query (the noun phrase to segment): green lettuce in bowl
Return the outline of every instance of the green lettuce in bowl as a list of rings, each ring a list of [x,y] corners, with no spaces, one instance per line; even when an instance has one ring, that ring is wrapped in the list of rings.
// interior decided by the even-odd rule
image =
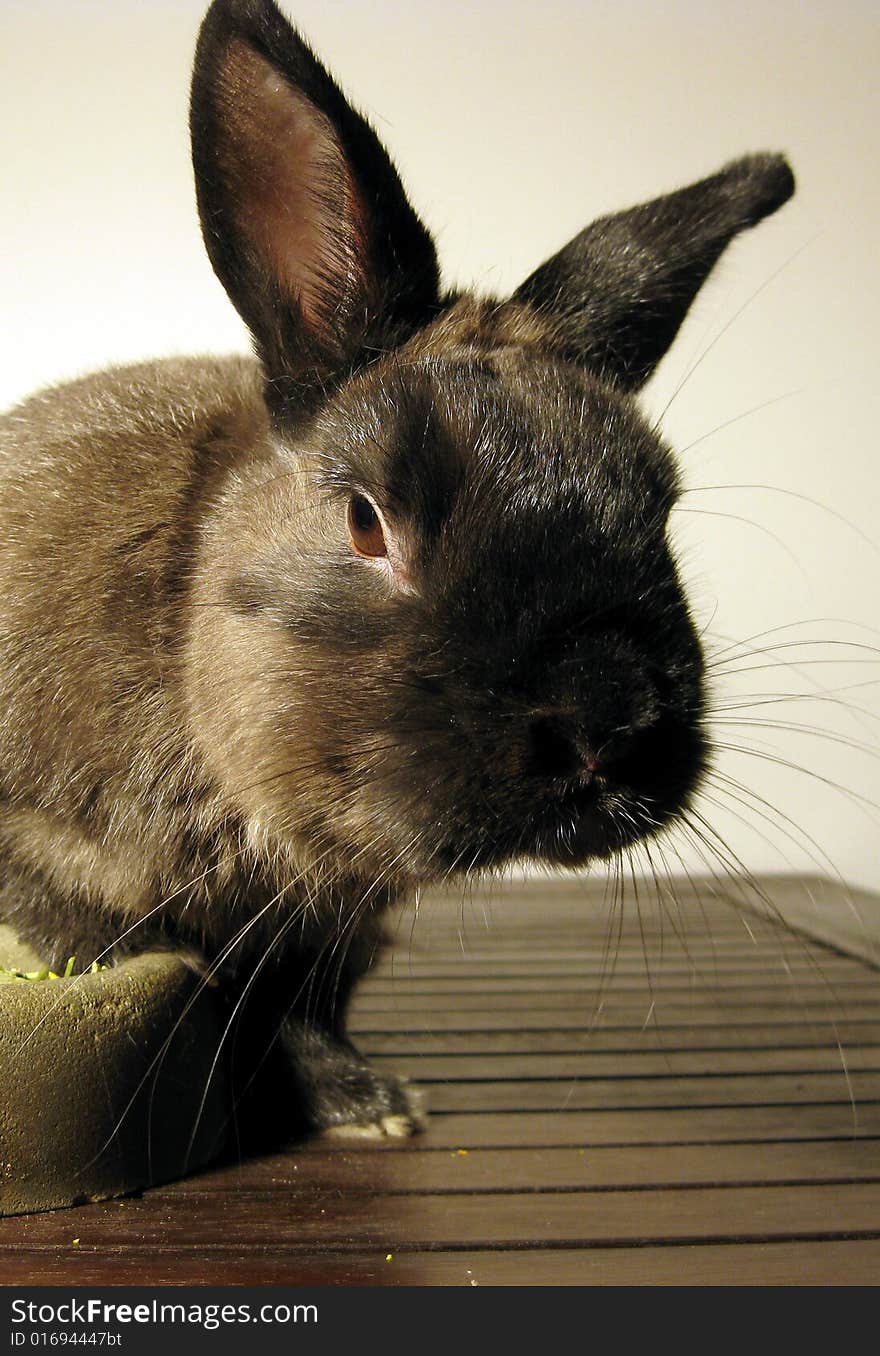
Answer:
[[[0,966],[0,983],[31,982],[72,978],[76,975],[76,958],[70,956],[62,972],[58,973],[46,967],[40,969],[25,971],[13,968],[7,968]],[[86,970],[79,973],[96,973],[107,968],[95,960]]]

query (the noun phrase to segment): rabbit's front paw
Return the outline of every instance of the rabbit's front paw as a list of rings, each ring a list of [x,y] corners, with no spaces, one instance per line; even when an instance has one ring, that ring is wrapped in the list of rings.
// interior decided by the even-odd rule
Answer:
[[[327,1105],[325,1122],[318,1128],[325,1136],[373,1139],[404,1139],[425,1130],[424,1095],[405,1081],[392,1075],[379,1075],[364,1065],[362,1085],[355,1096],[351,1096],[347,1087],[342,1098],[334,1102],[332,1095]],[[333,1094],[340,1090],[334,1087]]]
[[[405,1138],[424,1130],[423,1094],[398,1076],[376,1072],[348,1042],[343,1043],[318,1030],[288,1022],[284,1040],[286,1051],[293,1064],[293,1072],[304,1120],[309,1130],[327,1135],[379,1139]]]

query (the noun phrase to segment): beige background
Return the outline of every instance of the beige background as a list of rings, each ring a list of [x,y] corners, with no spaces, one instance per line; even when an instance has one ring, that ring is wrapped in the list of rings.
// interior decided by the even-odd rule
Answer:
[[[507,290],[591,217],[677,186],[750,149],[787,149],[800,179],[799,197],[776,218],[737,244],[715,275],[644,400],[682,452],[689,486],[676,527],[695,607],[731,668],[731,639],[779,648],[732,664],[753,671],[727,678],[718,700],[762,698],[752,709],[719,713],[777,722],[777,728],[717,725],[719,738],[753,750],[724,756],[722,771],[776,808],[710,795],[704,812],[750,867],[782,870],[805,864],[880,888],[877,812],[861,798],[880,802],[878,663],[878,363],[880,170],[880,12],[875,2],[782,0],[760,3],[627,0],[439,4],[434,0],[301,0],[294,16],[355,101],[373,116],[425,220],[437,232],[447,279]],[[245,335],[202,254],[194,210],[186,134],[188,71],[202,0],[4,0],[2,233],[3,361],[0,365],[0,403],[7,404],[40,384],[112,361],[173,352],[241,348]],[[826,735],[779,728],[779,721],[810,724]],[[761,696],[781,692],[800,694],[784,707]],[[770,762],[772,752],[807,772]]]

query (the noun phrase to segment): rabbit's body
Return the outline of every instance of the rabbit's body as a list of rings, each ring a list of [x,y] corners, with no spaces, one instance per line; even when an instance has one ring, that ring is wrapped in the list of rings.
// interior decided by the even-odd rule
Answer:
[[[206,901],[222,892],[223,859],[237,863],[238,828],[194,753],[182,683],[195,620],[188,601],[195,601],[209,505],[219,501],[246,448],[245,466],[256,465],[268,438],[257,364],[243,360],[170,361],[111,371],[42,393],[2,420],[0,472],[0,591],[4,600],[0,654],[0,763],[4,798],[0,818],[5,870],[34,875],[58,903],[33,940],[52,954],[73,945],[83,955],[105,931],[108,912],[120,931],[149,912],[158,899],[192,882],[179,905],[198,898],[207,925]],[[36,922],[28,910],[21,923],[31,933]],[[172,901],[161,921],[166,927],[176,911]]]
[[[0,420],[0,594],[0,697],[5,715],[0,731],[0,868],[3,876],[2,915],[48,959],[120,955],[157,946],[173,946],[225,985],[231,1006],[258,966],[263,983],[254,1020],[264,1038],[246,1056],[245,1082],[285,1016],[285,1038],[304,1077],[312,1062],[341,1072],[324,1111],[319,1077],[291,1090],[290,1117],[274,1116],[273,1126],[363,1121],[399,1134],[413,1129],[408,1097],[394,1081],[366,1075],[334,1047],[327,1056],[315,1034],[300,1048],[295,1010],[302,1009],[317,1032],[342,1026],[348,988],[368,964],[378,942],[380,917],[394,891],[380,881],[350,936],[344,929],[366,889],[339,860],[315,862],[296,840],[275,837],[247,806],[248,784],[261,781],[254,762],[237,790],[219,779],[204,746],[212,746],[211,723],[229,699],[219,675],[216,578],[228,577],[227,518],[236,519],[235,501],[278,475],[257,362],[237,357],[170,360],[112,370],[42,392]],[[301,509],[297,478],[285,477],[289,511]],[[278,947],[279,927],[293,918],[296,932]],[[233,672],[243,661],[231,636],[228,658]],[[344,955],[331,951],[338,937],[344,938]]]
[[[294,1122],[318,1128],[358,1122],[399,1134],[415,1125],[406,1091],[369,1071],[344,1037],[345,1000],[376,947],[383,910],[424,883],[526,857],[572,867],[620,852],[682,813],[705,765],[703,659],[665,536],[678,485],[672,456],[631,399],[670,343],[692,298],[728,241],[788,198],[793,180],[781,157],[754,156],[680,192],[593,224],[504,301],[441,294],[432,247],[378,141],[268,0],[215,0],[199,40],[192,103],[194,160],[206,244],[217,271],[254,335],[259,360],[179,360],[114,370],[34,397],[3,420],[0,480],[0,828],[5,912],[46,954],[85,956],[158,944],[178,946],[220,978],[236,1020],[246,1011],[268,1043],[280,1029]]]

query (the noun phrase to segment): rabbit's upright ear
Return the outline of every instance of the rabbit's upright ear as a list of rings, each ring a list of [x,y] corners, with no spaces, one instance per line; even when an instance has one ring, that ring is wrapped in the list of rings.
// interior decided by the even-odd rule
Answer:
[[[373,130],[349,105],[333,81],[271,0],[215,0],[203,21],[196,54],[191,101],[191,131],[198,203],[205,243],[215,270],[252,334],[267,372],[270,403],[307,398],[355,365],[364,352],[398,341],[431,316],[437,303],[438,279],[434,244],[408,202],[396,172]]]
[[[564,355],[606,375],[627,391],[636,389],[648,378],[672,342],[696,294],[726,246],[739,231],[752,226],[781,206],[794,191],[794,177],[783,156],[765,154],[742,158],[700,182],[621,213],[597,220],[533,273],[513,295],[536,306],[550,322]]]

